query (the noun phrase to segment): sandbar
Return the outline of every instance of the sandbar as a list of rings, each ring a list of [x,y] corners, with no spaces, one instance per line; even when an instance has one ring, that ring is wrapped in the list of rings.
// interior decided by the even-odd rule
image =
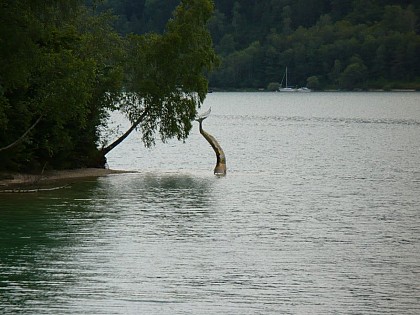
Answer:
[[[0,173],[0,192],[12,189],[17,189],[21,188],[24,189],[28,187],[39,187],[52,186],[61,183],[70,182],[76,180],[80,180],[99,177],[113,174],[132,173],[134,171],[129,171],[95,168],[80,168],[82,169],[62,170],[50,170],[46,171],[41,174],[33,174],[11,173],[6,172]]]

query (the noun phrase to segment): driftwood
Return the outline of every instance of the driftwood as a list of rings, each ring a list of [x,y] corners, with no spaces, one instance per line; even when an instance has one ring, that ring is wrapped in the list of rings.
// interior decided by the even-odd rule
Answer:
[[[72,185],[70,184],[68,184],[63,186],[59,186],[48,188],[40,188],[26,189],[18,188],[14,189],[10,189],[0,190],[0,193],[34,193],[48,191],[52,191],[61,189],[68,188]]]
[[[17,186],[19,185],[17,184],[13,184],[17,188],[4,189],[0,189],[0,193],[34,193],[46,191],[52,191],[70,187],[70,183],[63,186],[58,186],[41,188],[39,185],[40,181],[44,178],[44,173],[47,163],[45,163],[42,169],[41,174],[37,175],[35,175],[31,178],[30,176],[24,184],[26,186],[25,188]]]
[[[199,128],[200,132],[203,136],[209,143],[213,149],[216,155],[217,161],[216,160],[216,165],[214,170],[214,174],[217,175],[222,176],[226,175],[226,158],[223,150],[220,145],[214,137],[205,131],[203,130],[202,125],[203,120],[207,118],[210,115],[211,111],[211,107],[208,111],[198,116],[196,119],[199,123]]]

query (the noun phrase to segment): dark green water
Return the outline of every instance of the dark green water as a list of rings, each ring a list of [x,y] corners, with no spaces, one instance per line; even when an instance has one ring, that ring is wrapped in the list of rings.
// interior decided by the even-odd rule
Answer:
[[[60,299],[62,293],[80,280],[80,273],[74,273],[74,250],[87,235],[95,235],[95,218],[88,212],[87,204],[84,198],[89,198],[90,192],[95,189],[96,183],[92,182],[74,186],[73,188],[51,193],[14,195],[2,195],[0,203],[0,282],[2,313],[18,314],[53,313],[58,312],[66,303]]]
[[[185,145],[174,141],[146,151],[134,135],[107,159],[111,167],[139,171],[139,173],[115,175],[77,183],[70,188],[51,192],[17,195],[0,194],[0,314],[376,314],[420,314],[420,308],[420,116],[420,99],[417,93],[363,93],[286,95],[279,93],[212,93],[206,102],[214,111],[203,127],[219,140],[227,156],[228,174],[224,179],[212,176],[215,159],[209,146],[195,129]]]

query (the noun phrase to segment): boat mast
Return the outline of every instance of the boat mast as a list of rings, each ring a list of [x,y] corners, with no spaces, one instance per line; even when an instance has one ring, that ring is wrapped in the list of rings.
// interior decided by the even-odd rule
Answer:
[[[286,73],[284,71],[283,75],[280,85],[281,88],[283,88],[283,84],[285,77]]]

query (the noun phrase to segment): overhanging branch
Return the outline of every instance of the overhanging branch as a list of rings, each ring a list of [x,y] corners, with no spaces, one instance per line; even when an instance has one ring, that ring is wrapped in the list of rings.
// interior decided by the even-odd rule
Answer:
[[[0,152],[3,151],[7,150],[12,148],[24,140],[26,136],[30,133],[32,129],[34,129],[36,125],[40,122],[43,116],[41,115],[34,123],[34,124],[29,127],[17,140],[10,144],[4,147],[0,148]]]
[[[143,120],[146,116],[147,114],[147,110],[144,110],[144,111],[140,116],[126,132],[112,143],[109,145],[103,148],[102,149],[101,151],[104,156],[112,150],[126,139],[131,133]]]

